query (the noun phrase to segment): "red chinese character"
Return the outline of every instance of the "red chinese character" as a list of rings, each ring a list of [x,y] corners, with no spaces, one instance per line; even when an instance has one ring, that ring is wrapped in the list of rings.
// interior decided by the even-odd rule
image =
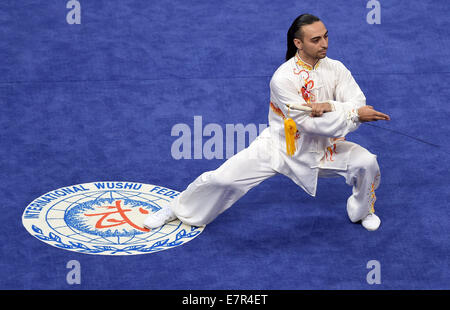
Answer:
[[[104,228],[108,228],[118,226],[125,224],[128,224],[134,228],[144,232],[148,232],[150,230],[139,226],[135,224],[129,219],[125,213],[133,210],[131,209],[122,209],[121,204],[121,200],[115,201],[115,206],[105,206],[101,207],[114,211],[94,214],[83,214],[86,216],[103,216],[96,222],[95,228],[99,229]],[[112,215],[116,214],[120,215],[121,219],[109,218],[107,220],[107,217]],[[139,208],[140,213],[144,214],[148,214],[147,210]],[[104,224],[105,219],[107,223],[108,222],[114,224]]]

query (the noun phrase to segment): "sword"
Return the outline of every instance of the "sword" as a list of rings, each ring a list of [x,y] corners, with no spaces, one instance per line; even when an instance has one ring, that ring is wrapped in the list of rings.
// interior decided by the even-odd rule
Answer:
[[[440,145],[434,144],[429,142],[415,137],[399,131],[387,128],[382,127],[368,122],[365,122],[361,124],[363,124],[375,127],[388,131],[398,134],[402,135],[415,140],[419,142],[427,144],[431,146],[438,147],[440,147]],[[304,112],[311,112],[312,109],[310,108],[311,107],[294,104],[285,104],[287,108]]]

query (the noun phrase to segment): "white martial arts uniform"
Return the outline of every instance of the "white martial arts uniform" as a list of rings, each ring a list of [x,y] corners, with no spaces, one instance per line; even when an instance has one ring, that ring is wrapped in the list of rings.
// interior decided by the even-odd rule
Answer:
[[[353,187],[353,192],[347,201],[347,212],[351,221],[355,222],[374,212],[375,190],[379,186],[380,176],[376,156],[357,144],[345,140],[345,135],[354,130],[360,125],[356,110],[365,104],[365,97],[349,71],[341,62],[327,58],[321,59],[313,68],[302,61],[298,54],[277,68],[270,82],[269,126],[245,149],[228,159],[217,170],[205,172],[194,180],[172,203],[171,209],[179,219],[187,224],[199,226],[208,224],[233,204],[252,188],[268,178],[279,173],[285,175],[311,195],[315,197],[318,177],[343,176],[347,184]],[[312,102],[330,101],[334,111],[325,113],[320,117],[311,117],[308,112],[302,112],[286,108],[285,104],[304,104],[305,100]],[[287,156],[284,126],[284,118],[292,118],[297,125],[296,150],[293,156]]]

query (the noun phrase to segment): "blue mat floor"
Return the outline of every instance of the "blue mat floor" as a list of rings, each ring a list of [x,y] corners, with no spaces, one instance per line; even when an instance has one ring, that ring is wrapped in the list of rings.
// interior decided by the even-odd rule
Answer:
[[[450,149],[447,139],[450,135],[449,80],[450,74],[449,1],[381,1],[381,24],[371,25],[366,22],[366,1],[272,1],[160,1],[81,1],[81,25],[68,25],[66,1],[32,0],[26,2],[4,1],[0,4],[0,170],[3,176],[0,182],[2,224],[0,228],[0,289],[175,289],[270,289],[279,290],[322,289],[382,290],[389,289],[450,289],[450,191],[449,187]],[[203,172],[217,168],[226,158],[174,159],[170,149],[176,138],[170,135],[174,124],[186,124],[193,129],[195,116],[201,116],[203,124],[266,124],[269,104],[269,81],[274,71],[284,60],[287,30],[295,17],[306,12],[319,16],[328,28],[330,36],[328,57],[342,61],[350,70],[366,96],[368,104],[390,115],[391,121],[363,125],[346,138],[360,144],[378,156],[381,172],[381,184],[377,192],[376,211],[383,221],[379,231],[369,232],[346,218],[345,203],[352,189],[341,179],[320,179],[317,197],[310,197],[285,176],[275,176],[256,187],[208,226],[200,236],[183,246],[153,254],[115,257],[79,254],[52,247],[31,236],[23,227],[21,219],[25,207],[40,195],[64,186],[97,181],[128,181],[162,185],[180,191]],[[81,285],[68,285],[66,263],[74,258],[82,265]],[[366,280],[369,260],[378,260],[381,266],[381,284],[369,285]]]

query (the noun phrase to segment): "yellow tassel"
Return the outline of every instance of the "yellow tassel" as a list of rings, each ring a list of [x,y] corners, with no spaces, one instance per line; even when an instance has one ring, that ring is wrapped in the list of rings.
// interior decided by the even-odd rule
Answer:
[[[297,130],[295,122],[290,118],[288,118],[284,120],[285,135],[286,141],[287,155],[292,157],[296,150],[296,144],[295,137]]]

